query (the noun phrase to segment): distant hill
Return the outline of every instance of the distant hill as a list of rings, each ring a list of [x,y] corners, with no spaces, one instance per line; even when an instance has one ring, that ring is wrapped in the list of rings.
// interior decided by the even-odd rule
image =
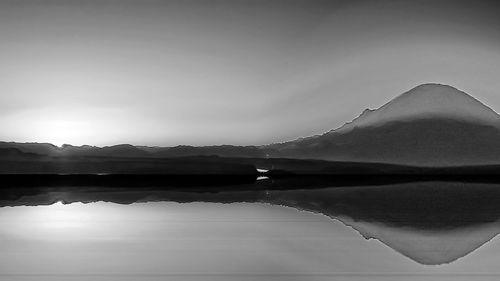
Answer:
[[[48,143],[27,143],[5,142],[0,142],[0,148],[13,148],[17,149],[22,152],[29,153],[33,153],[41,155],[54,155],[58,153],[59,149],[58,147],[52,144]]]
[[[205,156],[216,155],[222,157],[250,157],[254,158],[265,157],[265,152],[259,148],[255,146],[241,146],[223,145],[218,146],[207,146],[201,147],[187,146],[165,147],[139,147],[142,149],[149,152],[156,157],[174,157],[197,156]]]
[[[86,145],[80,146],[76,146],[64,144],[61,148],[51,144],[41,143],[28,143],[0,142],[0,148],[14,148],[27,153],[35,153],[41,155],[60,157],[106,157],[129,158],[167,158],[193,156],[209,156],[232,157],[252,157],[254,158],[265,157],[265,152],[257,146],[235,146],[231,145],[209,146],[199,147],[182,145],[173,147],[159,147],[135,146],[128,144],[123,144],[103,147],[99,147]]]
[[[0,155],[1,159],[29,159],[38,158],[41,156],[40,155],[33,153],[29,153],[23,152],[20,150],[16,148],[0,148]]]
[[[150,153],[130,144],[119,144],[121,145],[108,146],[104,147],[86,146],[81,146],[63,145],[54,155],[61,156],[76,156],[83,157],[81,156],[104,157],[115,157],[138,158],[147,158],[151,156]]]

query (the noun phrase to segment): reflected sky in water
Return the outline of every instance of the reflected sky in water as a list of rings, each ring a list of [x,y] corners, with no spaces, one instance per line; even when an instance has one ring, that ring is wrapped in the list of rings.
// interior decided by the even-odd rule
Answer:
[[[377,240],[365,240],[358,232],[336,220],[320,215],[291,208],[259,203],[236,203],[232,204],[152,202],[127,205],[100,202],[88,204],[76,203],[65,205],[4,207],[0,209],[0,275],[1,279],[30,280],[166,280],[225,280],[330,280],[334,277],[338,280],[406,280],[466,280],[497,280],[498,264],[500,257],[500,244],[497,238],[470,254],[450,264],[437,266],[422,265],[398,253]],[[370,231],[382,231],[371,226]]]

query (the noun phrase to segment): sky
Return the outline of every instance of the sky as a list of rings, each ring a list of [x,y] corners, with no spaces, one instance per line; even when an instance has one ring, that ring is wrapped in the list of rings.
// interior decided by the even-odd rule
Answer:
[[[500,3],[496,1],[426,0],[335,1],[309,0],[238,0],[192,1],[106,0],[98,1],[0,0],[0,140],[10,141],[102,146],[123,143],[158,146],[234,144],[238,145],[267,144],[318,134],[337,128],[356,117],[366,108],[377,108],[396,96],[420,84],[429,82],[449,84],[472,95],[496,111],[500,112],[500,30]]]

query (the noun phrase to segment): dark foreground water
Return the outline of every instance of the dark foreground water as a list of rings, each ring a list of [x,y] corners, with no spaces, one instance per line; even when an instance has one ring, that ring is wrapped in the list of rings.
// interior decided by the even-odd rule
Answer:
[[[0,280],[477,280],[495,280],[499,279],[500,241],[495,237],[500,231],[500,186],[493,184],[426,182],[373,186],[284,190],[230,191],[205,193],[164,190],[134,190],[83,188],[69,192],[62,190],[6,195],[1,199],[0,219]],[[37,205],[60,201],[72,204]]]

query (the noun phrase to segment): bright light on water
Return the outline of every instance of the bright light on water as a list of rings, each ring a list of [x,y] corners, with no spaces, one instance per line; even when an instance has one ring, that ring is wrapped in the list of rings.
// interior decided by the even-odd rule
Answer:
[[[78,231],[82,230],[85,226],[85,216],[89,215],[78,208],[74,208],[77,206],[65,206],[60,200],[52,205],[43,207],[34,214],[40,219],[40,228],[48,231],[55,232],[52,234],[56,234],[59,232],[65,232]]]

